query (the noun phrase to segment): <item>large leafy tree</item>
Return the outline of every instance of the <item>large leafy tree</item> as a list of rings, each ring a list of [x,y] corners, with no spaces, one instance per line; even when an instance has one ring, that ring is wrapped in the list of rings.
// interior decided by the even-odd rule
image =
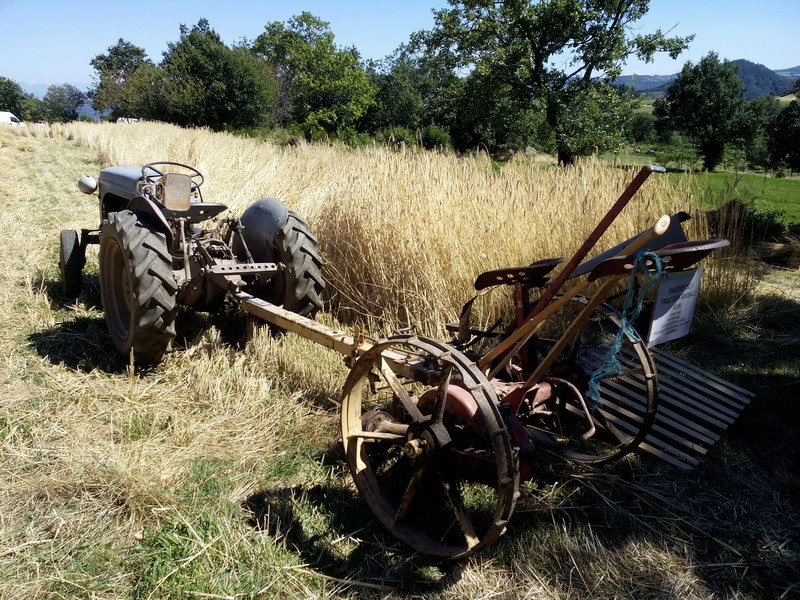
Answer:
[[[83,103],[86,98],[85,94],[73,85],[69,84],[53,85],[49,86],[43,99],[44,118],[50,122],[65,122],[77,119],[79,106]]]
[[[105,53],[97,55],[90,61],[90,65],[95,69],[95,85],[88,91],[94,108],[99,111],[109,111],[112,118],[123,116],[134,117],[144,116],[134,112],[131,102],[129,85],[130,81],[137,69],[144,65],[152,66],[152,62],[147,56],[145,50],[121,38],[116,44],[108,48]]]
[[[328,24],[306,11],[286,22],[270,22],[265,27],[265,31],[254,42],[252,50],[272,68],[284,94],[277,102],[287,107],[286,113],[309,137],[314,130],[322,129],[331,132],[351,127],[366,111],[373,101],[374,90],[359,62],[359,55],[354,48],[338,48]]]
[[[742,120],[745,114],[744,86],[738,76],[736,64],[728,60],[720,61],[716,53],[711,52],[695,65],[688,61],[675,81],[667,89],[666,96],[655,103],[654,110],[659,128],[685,133],[688,138],[696,144],[703,158],[704,168],[711,171],[721,162],[726,146],[742,138]]]
[[[775,167],[783,164],[796,171],[800,171],[800,101],[796,100],[789,103],[778,115],[774,126],[771,131],[769,145],[772,161]]]
[[[402,46],[391,55],[380,61],[368,61],[366,71],[370,81],[375,89],[375,101],[358,124],[371,133],[387,127],[401,126],[412,130],[434,124],[449,125],[452,116],[450,112],[454,90],[460,87],[461,81],[452,71],[425,57],[410,52],[408,47]]]
[[[275,89],[274,80],[247,47],[228,48],[222,41],[218,33],[211,28],[207,20],[203,19],[190,29],[181,25],[179,42],[169,44],[161,65],[164,72],[160,79],[152,72],[141,81],[136,81],[145,89],[160,80],[164,86],[163,94],[167,119],[182,125],[203,125],[218,129],[228,126],[237,128],[265,123],[274,99]]]
[[[503,103],[513,102],[520,112],[536,102],[542,107],[560,161],[567,164],[590,149],[603,149],[619,137],[608,135],[609,120],[600,103],[611,98],[607,84],[597,80],[599,76],[611,79],[620,73],[621,66],[630,55],[649,61],[657,51],[666,51],[674,58],[686,47],[691,38],[669,38],[659,30],[649,34],[634,34],[630,26],[647,12],[650,0],[448,0],[451,7],[435,12],[435,28],[414,35],[414,40],[455,68],[465,68],[483,74],[505,85],[509,95],[503,96]],[[595,126],[588,122],[589,114],[603,118],[605,123]],[[569,120],[579,114],[583,121],[579,128],[571,127]],[[615,130],[623,129],[623,123],[613,123]],[[582,112],[581,102],[590,112]]]
[[[782,103],[772,96],[762,96],[746,103],[739,121],[739,138],[748,163],[764,167],[769,166],[770,160],[768,145],[770,132],[774,129],[777,117],[781,111]]]
[[[18,83],[10,79],[4,77],[0,77],[0,110],[9,111],[22,120],[34,120],[41,119],[43,115],[42,110],[41,102],[31,94],[25,92]]]

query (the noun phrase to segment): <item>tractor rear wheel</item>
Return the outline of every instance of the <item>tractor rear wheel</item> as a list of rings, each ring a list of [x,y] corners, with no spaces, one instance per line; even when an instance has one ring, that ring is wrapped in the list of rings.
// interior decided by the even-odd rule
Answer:
[[[76,230],[61,230],[60,237],[59,270],[61,275],[64,295],[68,298],[73,299],[78,297],[82,290],[82,270],[85,263],[85,256]]]
[[[307,223],[293,211],[289,211],[285,222],[277,232],[272,242],[271,254],[272,260],[285,264],[285,270],[273,278],[263,287],[254,290],[254,295],[298,314],[311,318],[322,308],[322,295],[325,285],[322,273],[323,261],[317,248],[317,239],[310,233]]]
[[[114,345],[121,354],[128,356],[132,353],[135,363],[156,364],[162,359],[175,335],[176,297],[177,286],[172,273],[172,260],[163,233],[153,230],[132,211],[126,210],[109,214],[101,229],[99,264],[101,295],[107,325]]]

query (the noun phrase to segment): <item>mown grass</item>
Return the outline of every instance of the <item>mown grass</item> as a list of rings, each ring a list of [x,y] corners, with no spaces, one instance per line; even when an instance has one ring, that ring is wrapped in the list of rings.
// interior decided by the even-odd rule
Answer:
[[[184,337],[162,365],[147,372],[133,371],[113,353],[102,319],[94,258],[87,267],[87,290],[75,304],[60,293],[56,264],[59,228],[96,226],[96,199],[78,193],[74,181],[112,162],[207,159],[210,200],[226,197],[240,208],[261,195],[283,196],[310,217],[330,262],[357,257],[360,240],[388,228],[380,247],[396,249],[381,268],[401,270],[384,285],[388,303],[446,290],[443,314],[462,300],[454,290],[461,280],[467,297],[472,270],[501,259],[508,248],[492,248],[472,264],[446,262],[460,250],[476,253],[478,232],[500,246],[505,242],[479,213],[464,209],[473,229],[445,240],[456,249],[442,257],[427,257],[443,245],[424,243],[429,221],[419,217],[420,205],[399,206],[420,193],[428,204],[451,197],[458,206],[483,197],[500,221],[515,205],[544,231],[510,235],[509,245],[532,235],[536,241],[512,257],[529,256],[549,237],[566,246],[594,216],[587,214],[569,222],[541,219],[550,209],[522,201],[564,197],[579,212],[616,194],[629,173],[577,170],[550,188],[541,180],[526,181],[522,169],[482,182],[446,183],[492,171],[486,164],[460,165],[452,176],[433,158],[373,153],[341,155],[325,147],[283,151],[251,145],[234,154],[227,137],[165,128],[138,141],[143,156],[122,149],[137,131],[124,125],[116,138],[111,129],[55,130],[39,135],[0,131],[0,235],[4,241],[0,274],[0,482],[0,598],[548,598],[788,598],[800,591],[796,428],[800,310],[794,273],[764,289],[755,303],[710,303],[696,331],[675,350],[758,392],[753,405],[695,472],[683,473],[635,456],[603,472],[576,472],[542,459],[535,479],[526,484],[506,537],[480,555],[451,565],[409,553],[376,524],[332,447],[337,435],[337,405],[345,371],[340,356],[294,336],[273,337],[257,329],[243,347],[229,339],[230,325],[203,315],[182,314]],[[337,201],[348,216],[347,238],[330,222]],[[452,215],[452,209],[428,207],[430,219]],[[675,203],[692,199],[665,187]],[[660,205],[646,199],[643,220]],[[640,225],[633,217],[616,235]],[[501,204],[499,194],[512,194],[515,203]],[[596,189],[602,182],[618,189],[609,192]],[[359,189],[364,202],[351,202]],[[421,172],[420,182],[404,180]]]
[[[776,177],[766,174],[716,171],[714,172],[699,172],[691,174],[691,184],[694,197],[704,201],[700,204],[707,209],[712,209],[727,201],[736,200],[744,202],[758,213],[778,213],[778,218],[787,225],[800,224],[800,180],[796,177]],[[658,155],[645,152],[632,152],[623,154],[606,154],[603,159],[624,165],[657,164],[659,160]],[[668,176],[673,182],[682,183],[686,175],[680,169],[670,169]]]
[[[721,198],[727,195],[729,200],[734,198],[750,203],[755,211],[760,213],[771,212],[778,212],[783,214],[787,223],[800,224],[800,179],[792,178],[779,178],[749,173],[735,173],[713,172],[696,174],[694,184],[698,191],[707,190],[707,194],[715,198]]]

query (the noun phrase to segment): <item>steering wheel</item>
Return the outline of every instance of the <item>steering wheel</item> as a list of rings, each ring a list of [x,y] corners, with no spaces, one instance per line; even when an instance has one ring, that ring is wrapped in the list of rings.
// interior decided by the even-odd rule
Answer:
[[[187,170],[188,174],[192,181],[192,188],[197,189],[204,183],[204,175],[195,168],[185,164],[181,163],[165,161],[159,161],[146,164],[142,168],[142,178],[146,183],[151,184],[156,183],[157,180],[166,174],[154,165],[165,166],[163,165],[177,166]]]

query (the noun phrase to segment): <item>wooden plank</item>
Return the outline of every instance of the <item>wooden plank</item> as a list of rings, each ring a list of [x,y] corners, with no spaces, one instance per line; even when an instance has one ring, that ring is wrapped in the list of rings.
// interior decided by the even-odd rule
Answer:
[[[693,421],[685,418],[671,410],[668,406],[663,405],[659,399],[656,412],[656,422],[668,428],[674,429],[679,433],[684,434],[694,439],[698,442],[713,445],[720,436],[712,432],[701,426],[697,421]],[[613,386],[608,391],[609,395],[613,394],[614,402],[621,402],[628,405],[635,404],[634,400],[623,396],[621,386]]]
[[[671,393],[660,388],[659,391],[659,410],[663,407],[670,410],[676,417],[680,416],[680,418],[689,422],[695,423],[705,431],[712,433],[710,430],[725,431],[732,421],[719,420],[716,416],[712,417],[702,410],[698,410],[693,407],[686,404],[681,397],[671,395]]]
[[[662,437],[689,450],[701,454],[706,454],[708,447],[701,445],[664,428],[663,423],[656,420],[651,427],[648,437]],[[613,411],[617,418],[628,425],[628,429],[634,433],[638,431],[643,418],[632,413],[617,403],[612,402],[608,402],[600,409],[605,415],[608,410]],[[713,441],[709,441],[709,448]]]
[[[697,458],[679,450],[669,443],[649,434],[638,447],[640,449],[678,466],[685,468],[690,468],[700,462]],[[623,421],[601,408],[600,412],[615,424],[619,428],[633,434],[637,432],[636,428],[630,424]],[[667,460],[668,456],[672,460]]]
[[[683,454],[680,458],[675,455],[658,448],[648,443],[648,437],[640,444],[638,449],[654,456],[670,464],[686,470],[691,470],[699,463],[699,459]],[[669,450],[674,451],[673,447]]]
[[[709,422],[717,423],[719,427],[725,429],[738,417],[738,413],[728,408],[712,402],[708,397],[704,397],[696,393],[689,393],[682,385],[675,383],[674,379],[665,375],[659,375],[659,388],[661,396],[664,397],[678,409],[699,413],[698,417]]]
[[[703,400],[704,404],[709,404],[708,399],[717,399],[735,419],[744,405],[722,389],[707,386],[706,377],[712,375],[698,368],[691,369],[685,368],[678,370],[667,364],[666,353],[662,352],[658,357],[654,356],[657,371],[659,375],[659,381],[664,380],[666,384],[676,380],[686,388],[685,393],[698,392]],[[637,356],[624,347],[622,355],[629,360],[638,361]]]
[[[714,402],[714,398],[727,399],[716,394],[696,383],[688,379],[678,379],[673,371],[663,366],[656,365],[660,390],[671,392],[673,398],[682,400],[680,406],[684,403],[689,404],[694,408],[703,412],[713,419],[719,419],[731,424],[739,415],[741,409],[727,405]],[[624,351],[618,358],[623,366],[630,367],[638,365],[638,358]],[[599,353],[590,354],[595,359],[599,358]]]
[[[662,359],[693,372],[701,373],[703,377],[714,381],[720,385],[723,390],[737,391],[739,395],[752,399],[755,397],[755,393],[751,391],[736,385],[709,372],[705,371],[694,365],[669,353],[657,348],[653,348],[649,351],[658,359]]]
[[[660,350],[651,351],[657,363],[662,362],[670,365],[675,368],[679,368],[694,374],[697,378],[701,378],[710,387],[724,394],[729,398],[738,402],[743,406],[747,404],[755,397],[754,393],[737,386],[706,371],[700,369],[672,355]]]
[[[643,451],[669,463],[684,469],[691,469],[699,462],[697,458],[678,449],[672,444],[655,436],[651,433],[637,446],[637,451]],[[639,427],[628,422],[608,410],[602,408],[598,410],[620,430],[634,436],[638,431]],[[582,410],[568,403],[566,408],[575,414],[582,415]]]
[[[666,367],[662,364],[657,366],[660,372],[665,373],[658,378],[664,380],[667,385],[673,384],[688,396],[698,397],[703,398],[706,405],[715,405],[722,411],[735,417],[741,412],[745,405],[733,400],[730,396],[726,396],[718,391],[703,385],[703,382],[685,373],[679,373]]]

